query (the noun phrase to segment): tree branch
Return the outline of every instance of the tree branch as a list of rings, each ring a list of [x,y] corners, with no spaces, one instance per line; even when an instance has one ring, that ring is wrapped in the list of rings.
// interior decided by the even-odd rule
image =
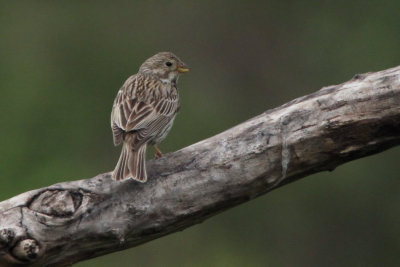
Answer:
[[[350,81],[340,85],[325,87],[315,93],[294,100],[278,108],[266,112],[224,132],[156,160],[148,161],[149,182],[142,184],[130,180],[122,183],[113,181],[108,172],[90,179],[61,183],[44,188],[27,192],[0,203],[0,266],[29,263],[35,266],[67,266],[79,261],[132,247],[201,222],[219,212],[254,198],[271,190],[300,178],[319,171],[331,171],[340,164],[385,150],[400,143],[400,66],[375,73],[357,75]]]

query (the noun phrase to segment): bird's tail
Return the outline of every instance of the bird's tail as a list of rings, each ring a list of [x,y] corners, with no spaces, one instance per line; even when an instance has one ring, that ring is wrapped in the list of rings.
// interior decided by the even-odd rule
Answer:
[[[119,160],[113,172],[112,177],[115,180],[120,181],[131,178],[138,181],[143,183],[147,181],[146,162],[145,160],[147,144],[145,143],[136,149],[133,149],[133,145],[127,140],[129,142],[124,142]]]

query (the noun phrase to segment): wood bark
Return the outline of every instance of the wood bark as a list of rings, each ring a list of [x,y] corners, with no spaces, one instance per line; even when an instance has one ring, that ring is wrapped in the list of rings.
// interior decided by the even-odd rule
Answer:
[[[325,87],[314,93],[294,100],[277,108],[265,112],[220,134],[154,160],[148,162],[149,181],[143,184],[130,180],[123,182],[112,181],[108,172],[93,178],[56,184],[48,187],[27,192],[0,203],[0,266],[27,264],[34,266],[67,266],[80,261],[132,247],[199,223],[224,210],[254,198],[283,185],[316,172],[333,170],[342,163],[383,151],[400,143],[400,66],[379,72],[356,75],[352,80],[339,85]]]

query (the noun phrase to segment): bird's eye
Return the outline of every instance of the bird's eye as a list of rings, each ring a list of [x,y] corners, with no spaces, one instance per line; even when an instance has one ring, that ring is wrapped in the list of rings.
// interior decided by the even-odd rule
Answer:
[[[164,63],[167,64],[165,65],[169,67],[172,66],[172,63],[168,61],[169,62]]]

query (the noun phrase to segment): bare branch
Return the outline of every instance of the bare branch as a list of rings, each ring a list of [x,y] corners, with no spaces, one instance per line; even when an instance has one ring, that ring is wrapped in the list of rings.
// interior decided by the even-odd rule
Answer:
[[[0,266],[29,263],[35,266],[67,266],[79,261],[132,247],[201,222],[211,216],[226,209],[247,201],[278,187],[315,172],[331,170],[342,163],[383,151],[400,143],[400,67],[379,72],[357,75],[350,81],[340,85],[326,87],[312,94],[294,100],[280,107],[264,113],[220,134],[148,163],[149,181],[145,184],[129,181],[120,183],[112,180],[109,172],[90,179],[62,183],[25,193],[0,203]]]

